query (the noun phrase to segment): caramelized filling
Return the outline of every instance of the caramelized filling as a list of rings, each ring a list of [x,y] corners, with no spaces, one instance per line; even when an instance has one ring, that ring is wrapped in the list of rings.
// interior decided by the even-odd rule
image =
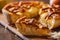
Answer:
[[[47,12],[48,12],[48,18],[47,17],[46,15],[45,19],[50,19],[49,18],[49,17],[53,17],[55,16],[53,15],[58,16],[60,15],[60,6],[59,5],[55,5],[47,8],[42,8],[42,11]],[[58,15],[55,15],[56,14]]]
[[[27,25],[31,25],[37,27],[39,26],[37,25],[41,24],[36,20],[34,18],[28,19],[25,17],[23,17],[19,19],[19,23],[23,23]]]
[[[9,5],[7,5],[9,6],[5,8],[10,12],[15,13],[16,13],[20,11],[24,12],[26,9],[30,9],[32,6],[36,7],[40,5],[40,2],[36,1],[36,2],[31,1],[30,3],[30,1],[28,2],[29,1],[24,2],[20,1],[22,2],[16,2],[12,3]]]

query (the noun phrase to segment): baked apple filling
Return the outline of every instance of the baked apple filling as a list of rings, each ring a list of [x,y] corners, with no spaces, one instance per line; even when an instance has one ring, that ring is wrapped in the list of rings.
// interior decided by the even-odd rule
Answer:
[[[22,1],[18,2],[14,2],[6,5],[2,10],[5,15],[6,12],[7,16],[8,14],[10,19],[8,20],[11,21],[10,25],[11,23],[15,23],[17,19],[21,18],[19,17],[27,16],[25,17],[30,18],[35,17],[39,15],[39,9],[43,7],[45,8],[49,6],[46,5],[49,5],[43,2],[33,1]],[[8,19],[8,17],[6,18]]]
[[[59,7],[60,9],[59,4],[57,8],[57,5],[54,5],[56,6],[52,6],[47,8],[40,9],[40,13],[39,11],[40,16],[40,20],[39,20],[42,25],[49,28],[50,29],[52,29],[60,26],[59,22],[60,24],[60,10]]]

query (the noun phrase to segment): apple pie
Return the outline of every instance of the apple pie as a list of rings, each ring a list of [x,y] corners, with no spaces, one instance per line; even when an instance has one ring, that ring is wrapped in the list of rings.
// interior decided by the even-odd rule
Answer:
[[[44,3],[45,2],[33,1],[22,1],[18,2],[14,2],[6,5],[2,10],[3,14],[5,15],[8,20],[9,23],[12,24],[16,22],[16,20],[20,18],[20,17],[27,16],[27,18],[30,18],[38,16],[39,13],[39,9],[43,7],[43,8],[47,7],[48,4]]]
[[[51,29],[53,29],[59,27],[60,26],[59,22],[60,24],[60,5],[52,5],[52,6],[47,4],[43,2],[35,1],[22,1],[18,2],[14,2],[6,5],[2,10],[3,13],[6,17],[10,25],[11,24],[15,24],[17,30],[24,35],[30,35],[41,36],[39,35],[44,36],[49,35],[50,31],[51,32],[54,30],[51,31]]]

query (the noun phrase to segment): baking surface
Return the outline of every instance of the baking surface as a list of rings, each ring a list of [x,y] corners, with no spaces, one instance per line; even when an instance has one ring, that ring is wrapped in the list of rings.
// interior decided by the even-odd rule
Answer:
[[[0,40],[19,40],[21,39],[16,36],[18,35],[15,35],[10,32],[6,29],[5,30],[1,24],[0,27]]]

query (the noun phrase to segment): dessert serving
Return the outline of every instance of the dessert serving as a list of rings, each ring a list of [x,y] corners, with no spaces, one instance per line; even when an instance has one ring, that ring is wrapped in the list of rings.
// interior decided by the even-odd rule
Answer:
[[[33,1],[21,1],[19,2],[14,2],[6,5],[2,10],[3,13],[6,17],[10,25],[11,25],[15,24],[16,28],[17,31],[18,29],[18,32],[22,33],[24,35],[29,35],[42,36],[46,36],[50,34],[53,30],[51,30],[60,26],[59,22],[60,24],[60,6],[58,5],[53,5],[51,6],[43,2]]]
[[[8,4],[2,9],[3,13],[7,15],[6,16],[10,24],[15,23],[17,19],[23,16],[27,16],[27,18],[29,18],[36,17],[38,14],[39,9],[46,6],[47,4],[43,2],[33,1],[25,1],[27,2],[22,1],[20,2],[16,2]]]

